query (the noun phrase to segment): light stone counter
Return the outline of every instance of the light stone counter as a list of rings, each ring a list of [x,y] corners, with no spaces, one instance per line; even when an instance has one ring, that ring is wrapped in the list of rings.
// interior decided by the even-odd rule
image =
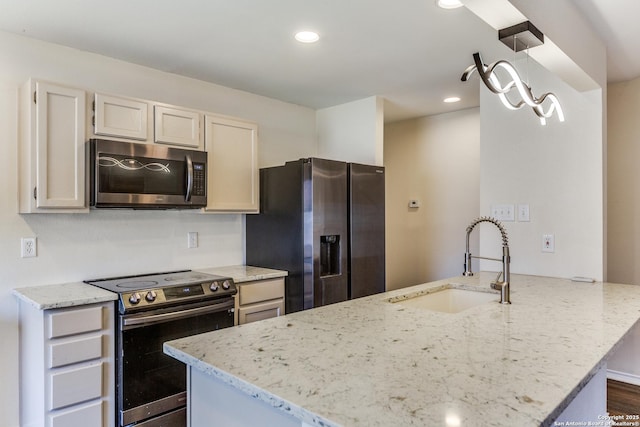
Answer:
[[[237,266],[214,267],[216,268],[197,269],[195,270],[205,273],[219,275],[233,278],[235,283],[241,283],[251,281],[284,277],[288,275],[288,272],[284,271],[252,266],[242,265],[236,265]]]
[[[164,351],[187,364],[194,373],[230,387],[253,401],[261,401],[278,413],[285,413],[306,424],[320,426],[396,426],[400,425],[523,426],[550,425],[597,372],[601,372],[608,356],[640,317],[640,286],[573,282],[568,280],[518,275],[512,275],[512,305],[488,303],[455,314],[439,313],[388,302],[390,298],[452,284],[487,288],[495,273],[483,273],[472,277],[460,277],[398,290],[165,343]]]
[[[80,282],[69,283],[18,288],[13,289],[12,293],[18,298],[38,309],[43,310],[70,307],[117,300],[118,294]]]
[[[118,294],[81,282],[72,282],[68,283],[26,287],[12,289],[13,295],[40,310],[78,306],[109,301],[118,300]],[[236,283],[273,278],[283,277],[287,275],[286,271],[268,269],[266,268],[239,265],[213,268],[197,269],[202,272],[232,277]]]

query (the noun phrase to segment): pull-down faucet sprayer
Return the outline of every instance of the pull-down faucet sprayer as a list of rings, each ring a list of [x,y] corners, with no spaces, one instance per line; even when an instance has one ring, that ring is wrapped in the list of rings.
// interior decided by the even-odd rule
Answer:
[[[500,303],[505,304],[511,304],[510,297],[510,258],[507,233],[501,223],[494,218],[490,217],[480,217],[472,222],[466,229],[466,249],[463,276],[473,276],[471,264],[472,258],[489,260],[502,262],[503,270],[498,276],[495,281],[491,283],[491,288],[501,291],[501,298]],[[502,259],[494,258],[490,258],[479,256],[472,256],[470,252],[469,243],[470,235],[475,226],[482,222],[488,222],[494,224],[500,231],[502,238],[502,250],[503,254]],[[502,275],[503,281],[499,280]]]

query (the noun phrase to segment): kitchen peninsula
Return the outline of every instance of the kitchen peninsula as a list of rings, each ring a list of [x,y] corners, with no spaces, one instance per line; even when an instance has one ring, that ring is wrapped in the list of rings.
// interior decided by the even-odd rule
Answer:
[[[584,283],[534,276],[512,275],[512,306],[490,302],[456,313],[442,313],[403,305],[402,299],[449,285],[488,290],[494,273],[482,273],[473,277],[459,277],[384,293],[166,343],[163,351],[187,364],[190,383],[190,419],[192,427],[208,425],[214,415],[221,425],[236,426],[258,422],[262,425],[365,426],[417,425],[422,426],[524,426],[553,425],[555,420],[584,414],[579,405],[606,417],[605,380],[607,359],[640,317],[640,286],[603,283]]]

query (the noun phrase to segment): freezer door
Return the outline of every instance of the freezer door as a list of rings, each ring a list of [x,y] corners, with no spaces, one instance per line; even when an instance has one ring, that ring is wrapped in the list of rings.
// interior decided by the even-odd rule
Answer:
[[[383,167],[349,163],[349,227],[350,241],[348,261],[350,282],[349,289],[349,298],[356,298],[366,296],[385,291],[385,180]]]
[[[312,223],[311,232],[305,233],[305,252],[313,255],[313,260],[306,260],[305,265],[312,268],[305,276],[305,309],[348,300],[348,270],[347,259],[348,249],[347,204],[347,164],[343,162],[312,158],[306,163],[305,184],[305,218]],[[313,278],[312,284],[306,280]]]

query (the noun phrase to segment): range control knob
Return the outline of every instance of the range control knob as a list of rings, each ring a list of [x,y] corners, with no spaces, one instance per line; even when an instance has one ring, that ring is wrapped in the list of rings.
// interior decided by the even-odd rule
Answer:
[[[129,302],[134,305],[139,303],[141,299],[141,298],[140,294],[136,292],[136,293],[131,294],[129,298]]]
[[[210,289],[212,292],[216,292],[219,288],[218,282],[215,281],[211,283],[210,288]]]
[[[155,301],[156,297],[157,297],[157,293],[153,290],[146,293],[145,299],[149,302],[151,302]]]
[[[222,286],[224,290],[228,290],[229,289],[231,285],[230,286],[230,281],[228,280],[224,280],[223,284],[222,285]]]

